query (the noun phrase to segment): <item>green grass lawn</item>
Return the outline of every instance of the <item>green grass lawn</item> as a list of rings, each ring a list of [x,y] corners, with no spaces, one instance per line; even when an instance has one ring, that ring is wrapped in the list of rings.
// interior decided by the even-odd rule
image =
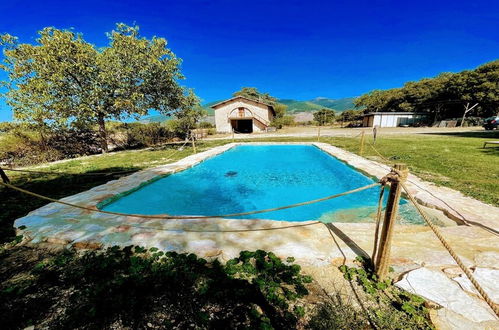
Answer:
[[[499,139],[499,132],[475,132],[448,134],[420,134],[389,136],[379,136],[376,147],[388,160],[382,159],[366,144],[364,156],[385,163],[403,162],[409,165],[411,172],[426,180],[461,191],[465,194],[493,205],[499,206],[499,148],[481,149],[484,140]],[[179,145],[138,150],[124,151],[72,160],[44,167],[40,170],[64,172],[68,174],[54,175],[28,174],[8,172],[13,184],[28,190],[55,198],[60,198],[81,192],[116,178],[112,176],[87,176],[82,173],[136,170],[176,161],[194,153],[189,145],[179,152]],[[31,211],[46,204],[46,202],[2,187],[0,191],[0,199],[2,203],[2,212],[0,212],[0,242],[11,240],[14,236],[12,225],[15,219],[25,215]],[[322,137],[321,141],[358,153],[359,149],[359,138]],[[230,140],[198,142],[198,152],[230,142]],[[315,138],[273,138],[271,139],[254,139],[246,141],[315,141]],[[372,141],[371,137],[367,137],[365,141]]]
[[[390,165],[396,162],[406,163],[410,167],[410,171],[414,174],[425,180],[460,191],[464,194],[493,205],[499,206],[499,147],[482,149],[483,140],[499,139],[499,132],[495,132],[473,132],[449,134],[430,134],[406,135],[379,137],[375,147],[387,160],[382,158],[366,143],[364,156]],[[353,152],[359,153],[359,139],[345,138],[335,138],[333,139],[324,139],[324,141]],[[372,137],[367,137],[367,142],[372,142]]]

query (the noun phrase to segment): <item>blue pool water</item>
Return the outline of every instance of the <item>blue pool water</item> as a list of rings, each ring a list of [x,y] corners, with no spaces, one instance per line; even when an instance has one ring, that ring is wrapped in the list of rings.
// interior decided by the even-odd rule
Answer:
[[[238,146],[184,171],[161,178],[106,205],[102,209],[109,211],[140,214],[205,215],[237,213],[287,205],[310,200],[350,190],[370,184],[374,181],[314,146],[300,145],[270,145],[268,146]],[[316,220],[335,221],[334,216],[353,209],[364,212],[363,216],[374,213],[376,209],[379,187],[375,187],[370,189],[331,200],[301,207],[273,212],[245,216],[242,218],[253,218],[295,221]]]

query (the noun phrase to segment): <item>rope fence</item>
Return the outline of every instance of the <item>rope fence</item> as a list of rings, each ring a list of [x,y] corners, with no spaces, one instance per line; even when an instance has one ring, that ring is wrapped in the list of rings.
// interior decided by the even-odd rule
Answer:
[[[378,182],[347,191],[307,201],[277,207],[238,213],[193,216],[189,215],[172,215],[168,214],[156,215],[132,214],[100,210],[95,207],[88,207],[52,198],[20,188],[4,181],[0,183],[4,187],[47,201],[92,212],[118,216],[166,220],[190,220],[237,217],[272,212],[314,204],[380,186],[380,191],[377,206],[376,220],[374,236],[374,245],[372,257],[378,277],[382,280],[386,275],[387,268],[390,258],[390,250],[394,223],[397,215],[400,196],[403,190],[432,231],[468,278],[495,314],[499,318],[499,308],[476,280],[471,272],[464,264],[461,259],[445,239],[441,232],[425,213],[405,184],[405,181],[412,182],[407,180],[408,172],[407,167],[403,164],[396,164],[389,173]],[[272,227],[226,230],[210,230],[182,229],[181,230],[187,232],[215,232],[219,233],[232,232],[267,231],[309,226],[323,223],[319,221],[278,227]],[[390,193],[385,211],[385,217],[382,222],[384,189],[390,182]],[[176,231],[180,229],[168,229],[137,225],[130,225],[134,227],[153,230],[170,231]],[[59,172],[32,171],[28,170],[4,169],[13,171],[49,174],[64,174]],[[89,173],[89,175],[106,175],[128,173],[132,171],[122,171],[118,172]],[[384,160],[390,163],[390,160],[383,156],[369,141],[369,146]],[[364,144],[364,134],[361,133],[361,143]],[[186,140],[184,146],[190,141]],[[172,155],[182,149],[178,149]],[[363,146],[359,149],[363,151]]]
[[[279,207],[265,209],[245,212],[226,214],[202,216],[169,215],[168,214],[162,215],[154,215],[132,214],[116,212],[106,211],[95,208],[83,206],[52,198],[26,190],[8,183],[0,182],[0,184],[8,188],[45,200],[52,202],[93,212],[102,213],[111,215],[143,218],[150,219],[184,219],[189,220],[202,219],[219,218],[236,217],[257,214],[272,212],[316,203],[336,198],[369,189],[381,184],[378,182],[358,188],[344,192],[312,200]]]
[[[413,204],[436,236],[461,269],[466,275],[471,282],[480,294],[498,317],[499,317],[499,307],[495,305],[493,301],[476,280],[471,272],[464,264],[461,259],[445,239],[439,229],[435,226],[422,209],[403,182],[399,182]]]

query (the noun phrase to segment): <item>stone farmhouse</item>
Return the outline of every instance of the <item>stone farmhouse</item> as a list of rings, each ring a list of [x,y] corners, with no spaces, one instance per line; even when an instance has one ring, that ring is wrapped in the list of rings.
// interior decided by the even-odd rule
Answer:
[[[214,109],[215,115],[215,119],[216,131],[220,133],[229,133],[234,131],[236,133],[242,133],[265,132],[268,128],[275,115],[275,111],[272,105],[250,99],[241,96],[237,96],[210,106]]]

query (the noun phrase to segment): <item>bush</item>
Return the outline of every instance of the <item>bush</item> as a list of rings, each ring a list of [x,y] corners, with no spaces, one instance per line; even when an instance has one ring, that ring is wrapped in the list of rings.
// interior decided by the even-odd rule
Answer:
[[[132,123],[128,124],[123,125],[125,137],[125,147],[138,147],[153,146],[165,142],[174,138],[175,137],[175,133],[168,130],[168,128],[164,126],[159,123],[150,123],[146,124],[142,123]]]
[[[3,162],[18,165],[32,165],[44,162],[54,161],[69,158],[92,154],[100,152],[96,135],[91,129],[73,129],[75,128],[53,130],[40,133],[20,125],[12,128],[6,133],[3,134],[0,141],[1,146],[0,151],[0,162]]]
[[[283,117],[277,117],[273,119],[270,125],[271,126],[280,129],[284,126],[295,126],[294,117],[292,116],[287,115]]]
[[[201,122],[197,125],[199,129],[200,128],[215,128],[215,127],[212,123],[208,122]]]

